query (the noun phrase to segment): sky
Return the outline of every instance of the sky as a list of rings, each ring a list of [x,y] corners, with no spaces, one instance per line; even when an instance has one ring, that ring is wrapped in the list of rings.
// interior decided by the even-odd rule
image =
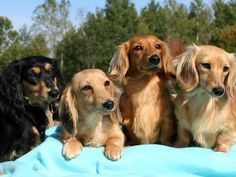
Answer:
[[[0,16],[4,16],[8,18],[12,21],[13,27],[17,30],[25,24],[29,27],[32,23],[32,18],[34,9],[39,5],[43,4],[46,0],[0,0]],[[73,23],[74,25],[78,26],[81,22],[83,18],[84,17],[80,15],[82,14],[87,14],[87,12],[96,12],[97,7],[99,9],[104,8],[106,0],[70,0],[71,4],[70,13],[70,19]],[[131,0],[132,3],[134,3],[136,8],[138,12],[150,2],[150,0]],[[188,6],[190,2],[190,0],[177,0],[177,2],[183,3],[187,5]],[[161,3],[165,0],[155,0]],[[206,2],[208,3],[212,0],[208,0]]]

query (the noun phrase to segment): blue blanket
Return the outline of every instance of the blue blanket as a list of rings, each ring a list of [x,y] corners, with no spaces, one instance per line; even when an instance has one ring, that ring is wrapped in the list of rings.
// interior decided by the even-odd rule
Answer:
[[[143,145],[128,147],[125,148],[123,156],[120,160],[116,161],[108,160],[103,154],[104,148],[98,148],[84,147],[81,153],[77,158],[70,160],[65,159],[62,155],[62,143],[56,138],[60,130],[60,127],[53,127],[47,131],[47,138],[43,143],[33,150],[15,161],[0,163],[0,171],[5,173],[4,177],[54,177],[97,177],[95,176],[104,177],[110,176],[119,177],[152,177],[156,176],[161,177],[186,177],[184,176],[193,177],[201,176],[210,177],[236,177],[236,146],[233,147],[231,151],[227,153],[215,152],[210,149],[206,149],[197,147],[181,148],[182,149],[173,148],[161,145]]]

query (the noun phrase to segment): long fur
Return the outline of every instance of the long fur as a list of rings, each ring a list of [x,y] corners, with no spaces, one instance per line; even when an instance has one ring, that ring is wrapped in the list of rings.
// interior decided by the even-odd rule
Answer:
[[[62,91],[64,87],[64,81],[59,68],[56,61],[42,56],[33,56],[17,61],[12,62],[2,73],[0,77],[0,148],[0,161],[13,160],[29,151],[43,140],[44,136],[44,131],[48,126],[49,122],[45,112],[49,111],[47,110],[55,111],[59,97],[51,102],[45,110],[38,106],[32,106],[29,102],[29,97],[26,98],[25,91],[22,84],[24,81],[26,83],[28,70],[38,64],[48,63],[53,66],[55,72],[55,76],[57,81],[57,87],[59,91]],[[32,84],[28,84],[29,86]]]
[[[62,121],[63,132],[61,137],[64,144],[63,151],[64,156],[69,159],[75,158],[80,152],[83,146],[101,146],[105,145],[105,156],[112,160],[118,160],[122,154],[124,143],[124,136],[119,126],[118,120],[120,115],[117,108],[118,104],[118,99],[113,84],[101,70],[95,69],[86,69],[74,75],[73,79],[66,89],[62,97],[60,105],[60,117]],[[106,107],[107,104],[109,108]]]
[[[203,147],[213,148],[217,151],[228,151],[236,139],[236,103],[235,98],[236,70],[235,55],[228,53],[222,49],[208,45],[203,45],[199,46],[193,45],[188,48],[178,59],[176,76],[183,91],[176,97],[176,114],[178,121],[178,138],[175,147],[181,147],[188,146],[192,138],[198,144]]]
[[[110,64],[110,78],[117,84],[123,88],[123,92],[120,99],[120,108],[123,120],[121,122],[127,137],[127,144],[143,144],[160,142],[167,145],[172,145],[176,131],[175,122],[174,109],[170,94],[166,86],[166,84],[169,79],[174,73],[171,56],[168,48],[165,42],[162,41],[154,36],[136,36],[120,45],[115,52]],[[160,60],[155,63],[151,62],[154,59]]]

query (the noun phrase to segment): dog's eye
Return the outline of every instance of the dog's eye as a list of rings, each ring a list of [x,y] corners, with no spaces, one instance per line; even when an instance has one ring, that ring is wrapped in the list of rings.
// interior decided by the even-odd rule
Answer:
[[[228,66],[224,66],[223,68],[223,72],[227,72],[229,69],[229,67]]]
[[[28,77],[32,77],[37,78],[39,77],[39,74],[33,72],[29,72],[28,75]]]
[[[110,85],[110,81],[105,81],[104,86],[109,86]]]
[[[202,63],[201,65],[206,69],[210,69],[211,67],[209,63]]]
[[[143,50],[143,47],[140,45],[138,45],[134,47],[134,50],[138,51]]]
[[[92,87],[88,85],[85,85],[82,89],[82,90],[87,91],[92,89]]]
[[[161,45],[160,44],[156,44],[155,47],[157,49],[161,49]]]

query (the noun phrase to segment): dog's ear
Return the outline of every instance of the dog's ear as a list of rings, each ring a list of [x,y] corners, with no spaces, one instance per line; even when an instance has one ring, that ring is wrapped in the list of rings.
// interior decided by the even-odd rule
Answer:
[[[177,64],[176,71],[176,77],[182,88],[183,89],[187,91],[189,91],[195,88],[197,85],[199,81],[199,78],[195,63],[198,50],[198,46],[194,45],[189,47],[188,47],[186,51],[176,59]]]
[[[64,91],[64,93],[61,98],[59,106],[59,116],[61,120],[64,130],[63,135],[63,139],[66,139],[72,136],[75,136],[77,132],[78,113],[76,107],[77,101],[76,97],[73,92],[71,86],[68,86]]]
[[[57,79],[57,85],[60,91],[62,92],[64,90],[65,86],[65,80],[63,75],[62,72],[61,68],[60,68],[58,60],[54,59],[53,60],[53,66],[55,73],[55,75]]]
[[[230,68],[229,75],[228,75],[226,84],[228,93],[229,95],[235,98],[236,96],[236,54],[230,54],[230,58],[232,59],[230,63]]]
[[[58,60],[54,59],[52,59],[52,64],[55,74],[57,86],[59,90],[60,94],[58,99],[56,99],[53,103],[52,102],[50,106],[54,113],[53,116],[54,119],[58,119],[58,107],[61,96],[61,94],[63,91],[65,87],[65,80],[63,75],[62,72],[61,68],[60,68]]]
[[[130,43],[126,42],[117,47],[117,48],[110,63],[109,74],[110,72],[109,77],[114,81],[119,81],[117,82],[122,83],[122,81],[126,74],[128,70],[129,66],[129,60],[128,56],[129,44]]]
[[[123,120],[121,115],[120,106],[119,108],[120,98],[122,93],[119,87],[115,86],[112,82],[111,84],[111,88],[110,86],[111,91],[110,92],[114,98],[115,108],[114,112],[113,110],[111,114],[111,119],[115,122],[117,122],[121,124],[123,123]]]
[[[8,66],[2,73],[0,77],[0,95],[1,99],[0,103],[1,107],[1,112],[8,117],[8,121],[13,121],[14,123],[19,122],[24,120],[20,120],[25,114],[24,100],[22,86],[21,84],[22,66],[19,61],[15,61],[8,65]]]
[[[163,68],[165,73],[171,76],[176,74],[175,73],[175,72],[173,64],[173,56],[172,58],[171,53],[168,46],[163,42],[161,45],[162,45],[161,47],[162,51],[161,53],[161,57],[163,60]]]

